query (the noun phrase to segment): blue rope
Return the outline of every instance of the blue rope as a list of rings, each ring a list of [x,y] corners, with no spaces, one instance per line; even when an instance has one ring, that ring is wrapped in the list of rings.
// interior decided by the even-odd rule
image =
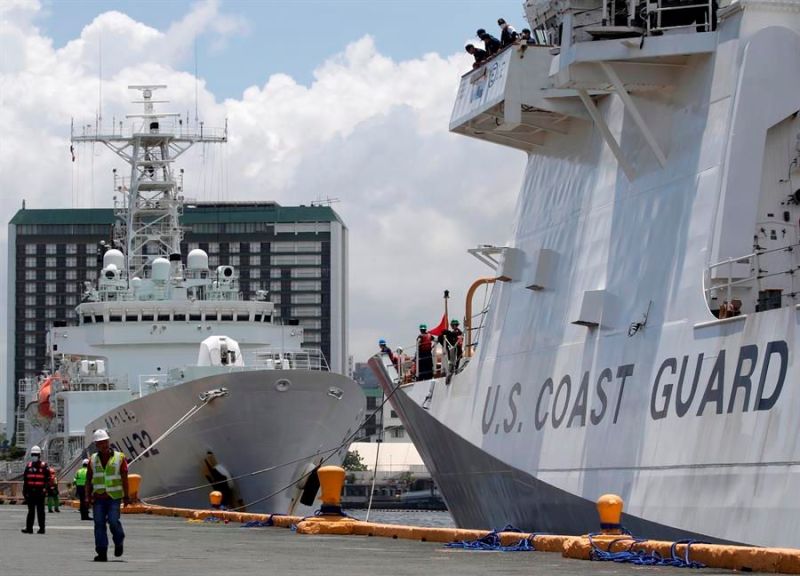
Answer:
[[[520,539],[517,543],[507,546],[503,546],[499,534],[502,532],[514,532],[521,533],[522,531],[511,525],[507,525],[503,528],[494,530],[482,537],[474,540],[467,541],[452,542],[444,545],[449,548],[455,548],[474,551],[500,551],[505,552],[534,551],[533,539],[535,535],[525,538]]]
[[[253,520],[242,524],[241,527],[245,528],[264,527],[269,527],[274,526],[273,518],[276,514],[270,514],[267,519],[268,520],[263,521]]]
[[[644,549],[634,550],[635,545],[648,541],[647,539],[624,536],[610,542],[608,547],[610,551],[617,542],[631,542],[626,549],[616,552],[611,552],[603,550],[596,545],[593,539],[599,533],[591,533],[589,538],[592,549],[590,559],[598,561],[611,561],[619,563],[630,563],[643,566],[667,566],[681,568],[705,568],[704,564],[690,560],[690,549],[692,544],[698,543],[698,541],[691,539],[677,541],[672,544],[669,557],[663,557],[657,552],[648,552]],[[676,553],[678,544],[686,544],[686,549],[682,557]]]

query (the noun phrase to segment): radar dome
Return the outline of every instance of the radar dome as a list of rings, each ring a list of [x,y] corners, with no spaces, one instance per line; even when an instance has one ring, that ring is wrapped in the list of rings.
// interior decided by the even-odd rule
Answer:
[[[152,273],[152,279],[156,281],[166,281],[169,279],[171,266],[168,260],[162,257],[158,257],[152,261],[151,267]]]
[[[138,277],[134,277],[131,281],[131,286],[132,286],[134,290],[136,290],[140,288],[142,284],[142,280]]]
[[[103,258],[103,268],[109,268],[109,266],[114,265],[118,270],[122,270],[125,265],[125,258],[123,254],[120,250],[114,249],[110,249],[104,253]]]
[[[195,271],[208,270],[208,255],[203,249],[192,249],[187,256],[187,269]]]

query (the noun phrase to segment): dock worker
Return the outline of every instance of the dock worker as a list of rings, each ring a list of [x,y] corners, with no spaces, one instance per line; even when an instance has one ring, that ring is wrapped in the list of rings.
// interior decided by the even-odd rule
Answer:
[[[420,324],[419,328],[420,332],[416,340],[417,354],[417,363],[416,380],[421,381],[431,379],[433,375],[433,361],[432,356],[433,340],[433,336],[427,332],[427,324]]]
[[[445,349],[449,364],[449,372],[456,372],[463,354],[463,333],[459,327],[459,320],[452,318],[450,324],[450,328],[444,331],[437,341],[445,347]]]
[[[80,504],[79,508],[81,516],[81,520],[89,520],[93,519],[89,515],[87,502],[86,485],[89,461],[88,459],[83,459],[81,468],[78,469],[76,473],[73,481]]]
[[[386,339],[380,339],[379,342],[380,353],[383,355],[387,355],[390,359],[393,365],[397,368],[398,366],[398,362],[397,358],[394,353],[388,345]]]
[[[47,499],[48,513],[57,512],[55,513],[60,513],[60,504],[58,484],[57,473],[55,468],[51,467],[49,469],[49,480],[47,492]]]
[[[473,68],[476,68],[480,66],[481,62],[485,60],[489,56],[487,52],[476,47],[472,44],[468,44],[465,46],[465,50],[474,57],[474,61]]]
[[[506,22],[503,18],[499,18],[497,22],[499,27],[501,28],[501,39],[500,37],[501,47],[503,48],[514,43],[518,39],[518,34],[512,26]]]
[[[490,56],[500,51],[501,47],[501,42],[497,38],[486,32],[486,30],[482,28],[477,30],[476,34],[479,39],[483,41],[484,45],[484,49]]]
[[[45,517],[44,506],[47,490],[50,480],[50,469],[46,462],[41,461],[41,447],[33,446],[30,453],[31,459],[27,462],[23,474],[23,496],[28,508],[26,520],[26,527],[20,532],[29,534],[33,533],[34,513],[38,522],[38,534],[45,534]]]
[[[123,553],[124,531],[120,521],[121,503],[129,504],[127,461],[122,453],[111,448],[109,435],[105,429],[97,429],[92,436],[97,452],[92,455],[87,473],[86,485],[88,489],[88,504],[93,508],[95,545],[96,554],[94,562],[107,562],[108,538],[106,523],[110,529],[114,544],[114,557],[120,557]]]

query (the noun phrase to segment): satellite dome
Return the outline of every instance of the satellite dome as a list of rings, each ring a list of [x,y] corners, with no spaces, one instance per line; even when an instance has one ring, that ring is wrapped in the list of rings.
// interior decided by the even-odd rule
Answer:
[[[108,269],[112,265],[116,267],[116,269],[121,270],[125,267],[125,258],[123,254],[120,250],[114,249],[109,249],[103,256],[103,268]]]
[[[187,256],[187,269],[195,271],[208,270],[208,255],[203,249],[192,249]]]
[[[152,279],[156,281],[166,281],[169,279],[171,266],[168,260],[162,257],[158,257],[152,261],[151,267],[152,273]]]

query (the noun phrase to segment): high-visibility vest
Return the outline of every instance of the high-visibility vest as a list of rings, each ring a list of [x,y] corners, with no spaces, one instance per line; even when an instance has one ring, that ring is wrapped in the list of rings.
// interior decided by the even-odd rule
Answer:
[[[82,466],[76,473],[74,480],[76,486],[85,486],[87,477],[88,468]]]
[[[38,491],[44,491],[48,483],[49,477],[49,468],[45,462],[41,462],[37,465],[33,462],[28,462],[24,474],[24,482],[26,488]]]
[[[92,482],[94,494],[101,494],[106,493],[113,499],[117,500],[123,498],[124,492],[122,484],[121,467],[124,457],[121,452],[114,451],[104,468],[102,465],[99,454],[95,453],[92,457],[93,477]]]

